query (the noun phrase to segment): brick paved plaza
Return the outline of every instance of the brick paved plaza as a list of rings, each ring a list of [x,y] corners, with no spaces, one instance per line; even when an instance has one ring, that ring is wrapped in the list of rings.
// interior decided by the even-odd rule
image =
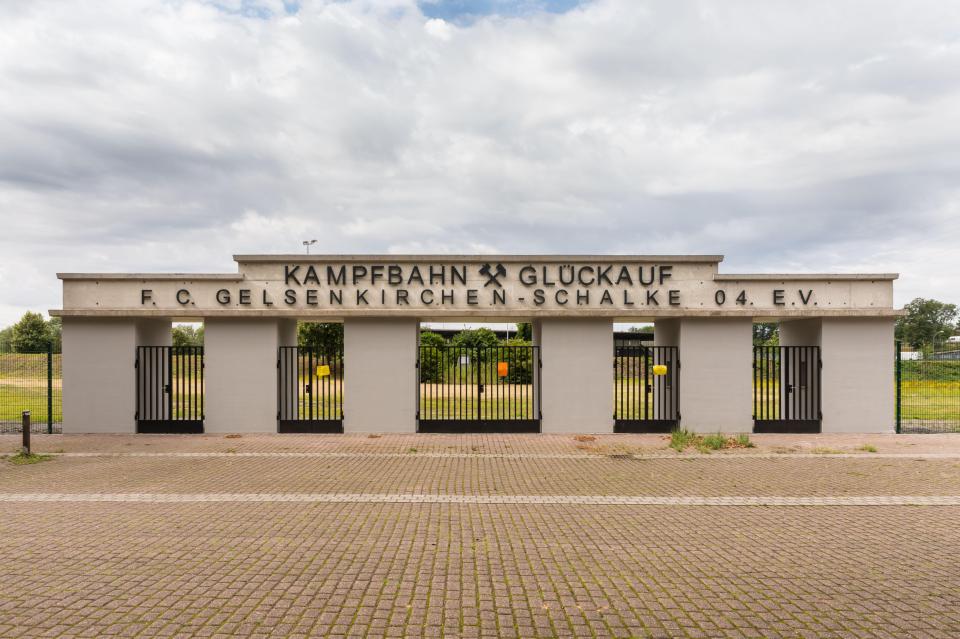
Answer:
[[[583,442],[568,436],[102,436],[35,436],[35,450],[56,453],[50,461],[23,467],[0,461],[0,636],[569,637],[960,637],[960,436],[755,436],[758,448],[709,454],[673,452],[660,436],[602,436]],[[18,438],[3,436],[0,451],[14,451]],[[875,445],[877,453],[861,452],[863,443]]]

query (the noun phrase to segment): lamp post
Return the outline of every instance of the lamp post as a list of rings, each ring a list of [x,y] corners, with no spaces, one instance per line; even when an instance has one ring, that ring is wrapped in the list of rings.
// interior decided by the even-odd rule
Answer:
[[[302,242],[306,249],[306,254],[309,255],[310,253],[310,246],[316,244],[318,240],[314,239],[311,239],[313,240],[306,240]]]

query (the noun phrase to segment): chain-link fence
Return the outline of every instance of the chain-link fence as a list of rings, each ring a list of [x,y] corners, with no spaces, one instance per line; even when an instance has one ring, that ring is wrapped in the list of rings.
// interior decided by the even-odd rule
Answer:
[[[903,344],[897,342],[896,355],[897,431],[905,433],[929,433],[960,432],[960,343],[945,343],[915,351],[907,350]]]
[[[42,352],[18,352],[0,351],[0,433],[19,433],[21,429],[21,413],[26,410],[31,411],[31,433],[62,433],[62,354],[49,349]]]

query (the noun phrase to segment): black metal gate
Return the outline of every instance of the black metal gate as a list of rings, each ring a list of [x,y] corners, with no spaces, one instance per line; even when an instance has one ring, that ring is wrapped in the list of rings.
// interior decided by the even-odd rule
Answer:
[[[753,373],[754,405],[753,413],[755,433],[818,433],[821,429],[821,367],[820,350],[818,346],[755,346],[754,351]]]
[[[677,426],[680,418],[679,403],[679,374],[680,362],[678,348],[673,346],[645,346],[623,340],[615,340],[614,345],[614,430],[618,433],[668,433]]]
[[[202,433],[204,416],[204,347],[138,346],[136,354],[135,366],[136,372],[136,417],[138,433]]]
[[[541,359],[539,345],[485,347],[421,346],[417,365],[419,374],[417,415],[419,432],[459,432],[522,433],[539,432],[541,419],[540,396]]]
[[[343,389],[344,369],[342,352],[325,353],[315,347],[279,347],[278,360],[278,433],[343,433]]]

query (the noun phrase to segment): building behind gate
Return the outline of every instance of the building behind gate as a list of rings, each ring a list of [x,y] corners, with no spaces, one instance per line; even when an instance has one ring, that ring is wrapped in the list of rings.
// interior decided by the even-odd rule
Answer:
[[[489,431],[504,432],[663,432],[678,427],[701,432],[893,432],[895,416],[891,365],[894,324],[893,274],[720,274],[721,256],[238,255],[236,273],[63,273],[63,308],[50,312],[63,318],[63,432],[387,432]],[[419,344],[422,321],[533,322],[533,344],[459,347]],[[325,352],[297,347],[296,321],[344,322],[343,352]],[[172,348],[171,324],[199,320],[206,326],[204,347]],[[613,340],[613,322],[653,322],[653,343]],[[755,322],[779,322],[780,346],[753,347],[752,328]]]

